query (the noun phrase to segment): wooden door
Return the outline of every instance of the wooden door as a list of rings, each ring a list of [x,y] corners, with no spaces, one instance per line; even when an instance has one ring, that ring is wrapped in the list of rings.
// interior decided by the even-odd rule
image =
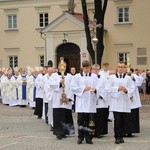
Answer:
[[[80,70],[80,49],[76,44],[72,43],[65,43],[67,44],[62,44],[57,47],[57,64],[59,63],[60,59],[60,57],[64,57],[64,60],[67,64],[67,70],[65,71],[70,72],[70,68],[73,67],[75,67],[78,73]]]

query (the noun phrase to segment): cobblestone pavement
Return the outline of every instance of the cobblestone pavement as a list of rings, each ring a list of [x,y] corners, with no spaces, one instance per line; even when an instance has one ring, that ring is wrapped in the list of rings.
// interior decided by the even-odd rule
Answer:
[[[150,150],[150,99],[149,101],[143,102],[143,106],[140,110],[141,122],[141,133],[139,134],[135,134],[135,137],[131,138],[125,138],[125,143],[117,145],[114,143],[113,132],[113,123],[109,123],[109,134],[100,139],[98,139],[94,138],[93,140],[94,144],[92,145],[86,144],[84,143],[80,145],[77,145],[77,125],[76,128],[76,134],[65,139],[59,140],[57,140],[50,130],[50,128],[43,120],[37,119],[34,115],[33,117],[33,112],[34,110],[30,108],[26,108],[14,107],[4,106],[1,102],[0,105],[0,150]],[[73,114],[74,118],[76,125],[76,114]]]

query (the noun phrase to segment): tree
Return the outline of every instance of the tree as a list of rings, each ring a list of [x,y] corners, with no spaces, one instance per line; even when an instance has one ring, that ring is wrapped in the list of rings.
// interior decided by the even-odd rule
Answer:
[[[85,31],[87,43],[87,49],[91,57],[92,61],[93,65],[95,61],[95,60],[93,47],[91,42],[91,38],[89,26],[89,19],[87,11],[86,0],[81,0],[82,4],[83,17],[84,21]]]
[[[104,19],[107,6],[108,0],[94,0],[94,9],[95,7],[94,20],[95,18],[97,20],[97,24],[101,24],[101,27],[100,28],[96,28],[96,36],[98,40],[97,47],[97,63],[100,64],[101,64],[104,48],[103,38],[104,36]],[[91,57],[92,61],[93,65],[95,61],[95,57],[94,52],[95,54],[91,41],[91,39],[89,25],[89,20],[87,11],[86,0],[81,0],[82,4],[83,17],[84,21],[85,29],[87,44],[87,49]]]

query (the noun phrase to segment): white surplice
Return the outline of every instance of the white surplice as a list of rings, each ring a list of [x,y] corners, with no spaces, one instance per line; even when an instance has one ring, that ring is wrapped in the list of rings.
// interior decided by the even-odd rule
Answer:
[[[126,75],[125,76],[124,78],[119,78],[115,75],[110,75],[109,82],[109,83],[106,88],[110,95],[111,101],[112,101],[110,107],[110,111],[117,112],[131,112],[131,100],[132,94],[135,88],[135,87],[132,80],[130,76]],[[124,86],[127,90],[129,92],[125,93],[122,91],[118,91],[118,87],[120,86]]]
[[[60,86],[60,82],[62,78],[62,76],[57,73],[53,73],[50,78],[49,81],[50,88],[53,90],[53,97],[52,99],[53,103],[52,107],[55,108],[63,108],[70,109],[71,111],[72,107],[72,103],[73,105],[72,101],[68,101],[68,103],[67,104],[63,103],[61,103],[61,97],[63,92],[63,88],[61,87]],[[64,76],[65,83],[63,84],[65,85],[64,92],[65,93],[67,98],[70,99],[70,84],[72,79],[72,75],[68,73]]]
[[[29,106],[31,107],[35,107],[34,93],[35,83],[35,77],[33,75],[29,75],[27,78],[27,98],[29,101]]]
[[[18,87],[17,80],[18,76],[14,76],[16,75],[12,76],[10,80],[11,84],[11,97],[12,97],[10,101],[9,102],[9,106],[15,106],[19,105],[18,94]]]
[[[12,98],[11,94],[12,96],[11,92],[12,94],[12,88],[10,80],[11,79],[6,76],[2,76],[4,77],[1,79],[2,92],[3,92],[2,96],[2,100],[3,104],[5,104],[9,105],[9,102]]]
[[[99,108],[108,108],[109,100],[110,100],[109,95],[106,89],[107,88],[105,88],[108,83],[108,79],[100,76],[100,78],[98,78],[97,94],[97,103],[96,107]]]
[[[98,79],[96,74],[91,73],[91,75],[85,76],[83,73],[83,75],[79,73],[75,75],[71,83],[71,88],[74,95],[75,93],[76,97],[76,102],[75,111],[78,113],[96,113],[96,93],[94,93],[90,91],[84,91],[85,87],[88,86],[93,87],[91,88],[96,88],[98,83]]]
[[[140,108],[142,106],[141,103],[139,92],[138,87],[140,87],[142,85],[143,81],[143,77],[139,76],[135,74],[132,74],[132,76],[133,76],[135,80],[133,80],[134,86],[135,84],[135,89],[132,94],[133,98],[132,96],[131,106],[131,110],[132,109]]]
[[[43,79],[43,75],[42,74],[38,74],[37,78],[35,80],[36,94],[36,98],[42,98],[43,100],[44,88]]]
[[[50,124],[53,128],[53,115],[52,102],[53,102],[52,99],[53,95],[53,91],[50,86],[49,81],[51,77],[52,76],[47,75],[44,86],[45,99],[47,100],[48,104],[48,114],[47,112],[48,120],[48,124]]]

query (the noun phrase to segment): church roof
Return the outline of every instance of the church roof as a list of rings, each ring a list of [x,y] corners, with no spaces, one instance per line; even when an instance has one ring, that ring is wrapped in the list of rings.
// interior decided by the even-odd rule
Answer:
[[[83,15],[79,13],[72,13],[74,14],[70,14],[77,19],[82,22],[84,22],[83,17]]]
[[[71,14],[66,11],[64,12],[54,20],[41,31],[42,32],[46,32],[50,31],[58,25],[60,24],[67,19],[68,20],[80,28],[80,30],[82,30],[83,32],[84,28],[84,24],[83,15],[79,13],[75,13]]]

